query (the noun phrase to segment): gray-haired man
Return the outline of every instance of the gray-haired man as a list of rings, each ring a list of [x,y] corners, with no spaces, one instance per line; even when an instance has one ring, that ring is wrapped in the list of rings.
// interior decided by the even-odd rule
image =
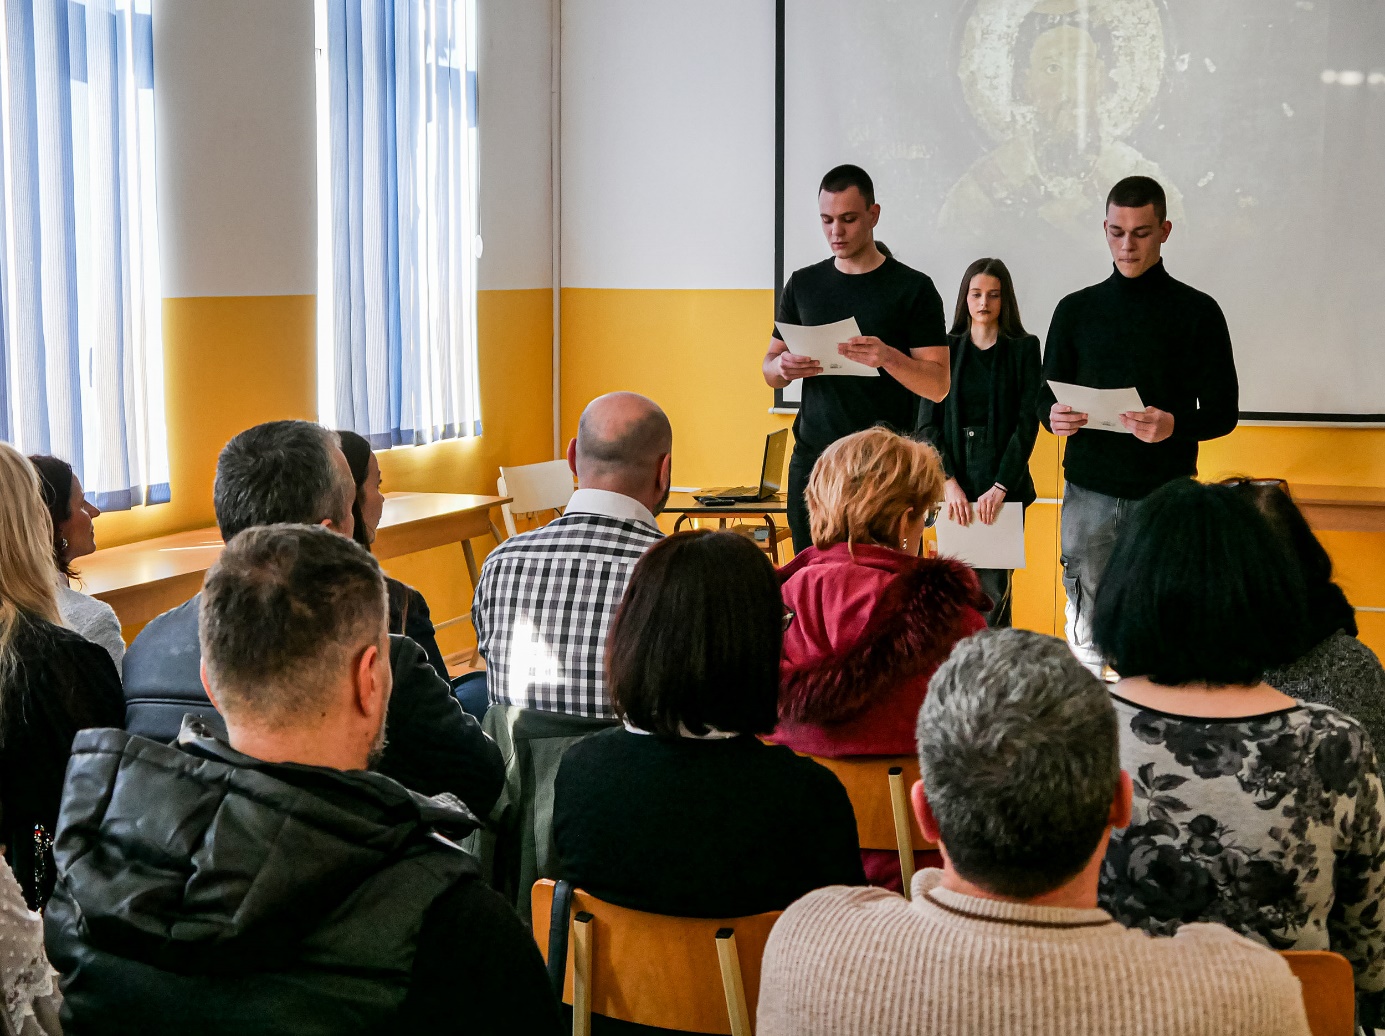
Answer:
[[[911,902],[880,889],[835,887],[816,891],[790,907],[775,927],[765,953],[757,1030],[764,1036],[948,1034],[958,1036],[1019,1032],[1034,1036],[1177,1034],[1184,1036],[1306,1036],[1308,1029],[1298,984],[1279,955],[1218,925],[1189,924],[1169,939],[1123,928],[1097,906],[1098,874],[1111,829],[1130,822],[1132,782],[1120,768],[1116,718],[1106,691],[1060,641],[1017,629],[979,633],[961,642],[932,679],[917,725],[922,779],[912,790],[913,805],[924,834],[938,841],[945,866],[915,874]]]

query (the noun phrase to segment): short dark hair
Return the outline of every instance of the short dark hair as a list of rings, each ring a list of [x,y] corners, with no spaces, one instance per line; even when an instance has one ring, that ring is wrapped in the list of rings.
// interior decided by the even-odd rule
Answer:
[[[37,472],[42,496],[51,518],[53,530],[53,551],[55,564],[61,574],[70,580],[76,576],[66,555],[62,537],[58,526],[72,517],[71,494],[75,475],[70,463],[51,455],[32,455],[28,458]]]
[[[353,539],[367,551],[371,550],[370,535],[363,519],[361,499],[361,491],[368,474],[369,461],[373,451],[368,440],[354,431],[338,430],[337,434],[341,450],[347,460],[352,476],[355,488],[352,505],[353,529]]]
[[[751,540],[736,533],[701,530],[672,535],[651,548],[637,563],[608,637],[606,663],[608,687],[617,714],[645,732],[676,737],[682,727],[696,735],[709,729],[753,735],[767,734],[776,726],[780,659],[784,609],[778,581],[767,557]]]
[[[997,258],[982,258],[973,262],[964,273],[959,290],[952,326],[949,333],[953,335],[962,335],[970,332],[971,318],[968,303],[968,295],[973,278],[980,275],[993,276],[1001,282],[1001,310],[999,320],[999,330],[1005,335],[1011,337],[1021,337],[1027,334],[1022,323],[1018,302],[1011,276],[1004,262]]]
[[[852,164],[841,164],[832,169],[823,177],[818,192],[839,193],[853,187],[859,190],[868,208],[875,204],[875,193],[872,179],[866,171],[860,167]]]
[[[1119,536],[1097,593],[1093,617],[1093,638],[1111,666],[1123,676],[1144,676],[1160,684],[1254,685],[1268,669],[1291,661],[1302,654],[1305,620],[1303,582],[1293,558],[1253,504],[1228,487],[1180,479],[1164,485],[1142,501]]]
[[[1107,829],[1119,779],[1120,765],[1117,717],[1105,687],[1076,660],[1064,642],[1026,630],[983,631],[959,642],[933,676],[917,722],[917,738],[923,784],[949,860],[959,875],[994,894],[1028,899],[1060,887],[1087,866]]]
[[[1304,583],[1308,647],[1314,646],[1340,630],[1354,637],[1359,631],[1354,609],[1343,591],[1333,580],[1333,562],[1286,488],[1269,480],[1237,479],[1228,482],[1233,491],[1245,497],[1254,505],[1296,560]]]
[[[275,725],[302,718],[323,706],[322,693],[359,648],[380,640],[386,629],[385,583],[376,560],[351,540],[316,525],[277,524],[250,528],[231,540],[207,575],[200,601],[199,640],[210,683],[221,707],[231,713],[242,710],[260,723]]]
[[[219,454],[214,486],[214,507],[221,535],[227,543],[242,531],[253,526],[281,523],[316,524],[328,519],[340,525],[345,520],[343,488],[330,452],[339,447],[334,433],[310,421],[282,420],[259,424],[233,437]]]
[[[1147,176],[1129,176],[1117,182],[1108,194],[1106,208],[1109,209],[1113,205],[1124,208],[1141,208],[1153,204],[1157,220],[1161,223],[1167,219],[1167,204],[1165,191],[1157,181]]]

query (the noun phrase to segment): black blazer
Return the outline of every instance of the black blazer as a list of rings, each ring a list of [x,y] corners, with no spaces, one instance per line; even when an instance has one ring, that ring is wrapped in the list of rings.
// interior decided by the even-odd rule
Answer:
[[[1039,340],[1034,334],[1017,338],[1001,335],[993,349],[997,350],[993,371],[989,434],[1000,455],[997,481],[1007,489],[1006,501],[1032,504],[1037,495],[1028,464],[1036,442],[1038,427],[1036,401],[1040,385],[1041,363]],[[940,404],[924,399],[920,402],[915,435],[926,439],[939,451],[947,477],[954,477],[965,456],[957,405],[960,385],[966,377],[969,335],[948,335],[951,364],[951,386],[949,394]]]

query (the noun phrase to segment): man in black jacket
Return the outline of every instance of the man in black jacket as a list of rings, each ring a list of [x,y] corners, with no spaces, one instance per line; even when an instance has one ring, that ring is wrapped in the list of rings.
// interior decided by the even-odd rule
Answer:
[[[1091,638],[1089,614],[1118,533],[1139,501],[1170,480],[1196,475],[1199,442],[1230,434],[1238,421],[1238,384],[1227,323],[1215,299],[1169,276],[1160,252],[1171,231],[1163,188],[1149,177],[1133,176],[1116,183],[1108,198],[1105,231],[1115,270],[1106,281],[1066,296],[1054,310],[1047,341],[1038,406],[1040,419],[1057,437],[1069,437],[1064,456],[1065,487],[1062,517],[1062,557],[1067,598],[1067,637],[1078,659],[1100,675],[1104,661]],[[1085,428],[1087,416],[1057,402],[1048,380],[1103,389],[1136,388],[1146,409],[1120,415],[1125,433]]]
[[[479,880],[474,860],[453,842],[476,827],[474,815],[452,796],[423,797],[367,767],[381,754],[392,686],[383,577],[374,558],[352,541],[311,525],[274,525],[235,536],[208,575],[199,610],[204,680],[229,732],[227,744],[190,716],[174,746],[109,729],[81,731],[74,745],[55,848],[58,883],[44,920],[49,957],[62,974],[66,1033],[344,1034],[377,1032],[555,1034],[562,1028],[560,1011],[533,940],[503,900]]]
[[[320,524],[350,539],[355,483],[333,432],[306,421],[275,421],[256,426],[235,436],[219,455],[214,492],[215,512],[222,537],[227,543],[247,528],[274,523]],[[388,717],[386,750],[374,768],[422,795],[451,792],[479,816],[486,816],[497,801],[504,781],[504,763],[498,748],[459,706],[446,683],[434,673],[422,648],[404,636],[391,636],[388,654],[395,686]],[[177,736],[185,715],[198,715],[213,731],[221,729],[221,719],[203,689],[200,676],[201,654],[198,638],[200,595],[152,620],[129,647],[124,672],[127,731],[167,743]]]

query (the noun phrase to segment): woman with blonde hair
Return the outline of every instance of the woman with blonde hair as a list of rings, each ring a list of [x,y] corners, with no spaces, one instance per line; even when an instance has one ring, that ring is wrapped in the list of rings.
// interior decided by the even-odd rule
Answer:
[[[65,771],[74,734],[81,728],[124,725],[124,704],[120,681],[109,653],[60,625],[57,569],[54,561],[52,524],[33,465],[12,446],[0,442],[0,840],[30,909],[40,909],[52,891],[54,880],[51,846],[59,812]]]
[[[773,739],[798,751],[824,757],[914,754],[917,716],[933,672],[947,658],[956,642],[983,628],[990,603],[969,566],[951,559],[921,557],[923,530],[933,523],[942,504],[944,473],[936,450],[881,427],[843,437],[827,449],[815,464],[806,491],[813,544],[779,572],[787,624],[783,640],[779,716]],[[870,883],[899,888],[898,860],[890,853],[866,851],[863,856]]]

